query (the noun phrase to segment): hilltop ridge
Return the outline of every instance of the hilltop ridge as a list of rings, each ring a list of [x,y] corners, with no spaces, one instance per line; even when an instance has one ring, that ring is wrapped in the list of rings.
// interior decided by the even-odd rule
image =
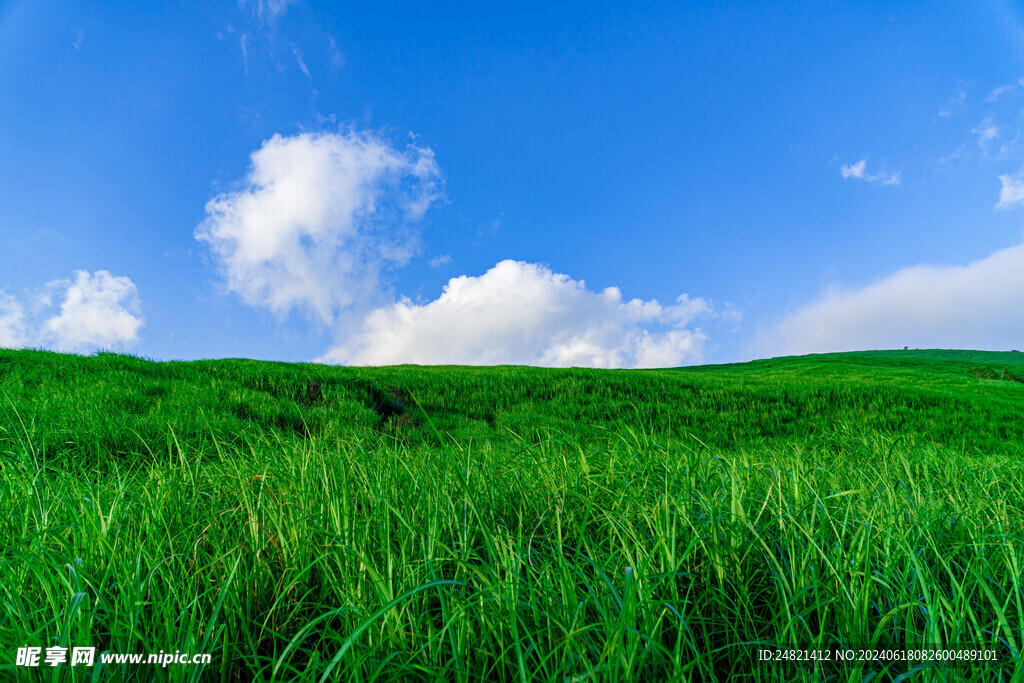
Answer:
[[[604,439],[626,425],[640,427],[662,441],[735,450],[758,444],[829,438],[838,427],[905,435],[949,446],[1016,453],[1024,442],[1024,425],[1016,418],[1024,409],[1024,353],[937,350],[874,351],[775,358],[746,363],[653,370],[550,369],[515,366],[442,366],[344,367],[231,359],[184,362],[154,362],[126,355],[104,353],[88,357],[37,351],[0,350],[0,388],[11,425],[15,414],[32,429],[37,447],[52,455],[110,451],[143,456],[167,450],[168,434],[199,443],[211,443],[215,437],[230,441],[265,432],[287,439],[341,439],[384,435],[414,449],[436,443],[435,427],[448,439],[483,443],[514,438],[533,443],[559,433],[592,441]],[[0,439],[14,440],[9,429]]]

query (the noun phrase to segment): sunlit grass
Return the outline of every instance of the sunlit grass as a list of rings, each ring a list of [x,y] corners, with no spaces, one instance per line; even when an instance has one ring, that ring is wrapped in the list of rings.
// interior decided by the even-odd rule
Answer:
[[[292,399],[299,426],[275,419],[231,432],[216,414],[207,415],[207,433],[185,420],[186,404],[178,404],[162,435],[116,432],[101,405],[68,408],[68,423],[96,425],[91,440],[53,441],[62,425],[41,422],[44,411],[25,399],[0,397],[0,538],[6,539],[0,566],[0,671],[13,675],[17,646],[90,645],[107,652],[211,652],[214,660],[207,668],[126,666],[113,671],[35,672],[49,680],[291,681],[451,680],[598,681],[669,680],[865,680],[872,667],[818,670],[757,662],[758,648],[869,645],[898,649],[950,645],[998,649],[1002,665],[920,670],[912,680],[1009,680],[1022,674],[1012,658],[1024,643],[1024,466],[1011,439],[1001,452],[983,452],[906,433],[880,432],[850,418],[819,424],[806,438],[742,443],[726,449],[660,430],[637,411],[586,431],[554,429],[537,420],[529,428],[466,436],[431,418],[431,400],[409,392],[410,421],[372,420],[336,429],[303,429],[301,394]],[[35,399],[74,404],[76,394],[52,392]],[[909,667],[903,665],[872,680],[892,680]],[[799,405],[799,384],[781,386]],[[164,377],[165,397],[181,390]]]

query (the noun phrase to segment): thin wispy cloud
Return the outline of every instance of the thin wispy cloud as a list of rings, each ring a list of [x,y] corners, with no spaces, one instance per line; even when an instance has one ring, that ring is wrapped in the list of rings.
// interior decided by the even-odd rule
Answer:
[[[938,159],[938,163],[944,164],[957,159],[975,158],[1000,161],[1021,159],[1024,154],[1022,131],[1022,114],[1018,106],[1019,94],[1024,91],[1024,78],[1014,83],[1001,85],[990,90],[983,102],[983,111],[977,113],[980,120],[976,125],[969,129],[969,134],[955,151]],[[973,155],[970,150],[978,150]]]
[[[975,136],[977,143],[983,154],[987,156],[991,153],[992,142],[1000,136],[999,128],[992,122],[991,118],[986,117],[980,124],[970,131]]]
[[[310,72],[304,60],[304,53],[293,43],[291,47],[294,57],[298,66],[304,75],[308,78],[310,78]]]
[[[248,30],[240,30],[239,45],[242,58],[244,75],[249,76],[250,62],[255,57],[258,62],[266,51],[265,56],[273,61],[279,70],[284,67],[278,62],[273,49],[274,38],[277,32],[277,20],[284,16],[289,6],[295,4],[296,0],[239,0],[238,6],[243,15],[241,22]],[[302,50],[293,42],[290,46],[297,65],[308,78],[309,72]],[[226,33],[231,34],[236,30],[230,24],[226,29]],[[217,37],[223,39],[225,32],[220,32]]]
[[[345,60],[338,48],[334,37],[329,35],[328,34],[330,62],[333,70],[341,70],[345,65]]]
[[[75,50],[80,52],[85,39],[85,32],[83,27],[79,26],[72,26],[71,28],[74,36],[74,40],[72,46]]]
[[[870,175],[867,171],[867,159],[866,157],[854,163],[841,166],[840,172],[843,179],[850,179],[850,178],[862,180],[882,186],[892,185],[897,186],[901,183],[901,175],[899,171],[891,173],[889,172],[881,172]]]
[[[273,20],[285,14],[289,5],[295,4],[296,0],[239,0],[239,6],[243,8],[248,7],[253,14],[262,22]]]
[[[1020,148],[1021,134],[1019,130],[1014,135],[1013,139],[1009,139],[1000,145],[998,152],[999,158],[1004,159],[1012,159],[1020,157]]]
[[[1024,85],[1024,78],[1023,78],[1014,83],[1002,85],[995,88],[988,93],[984,100],[985,103],[995,103],[1002,97],[1017,90],[1019,88]]]
[[[242,33],[239,39],[239,41],[242,57],[244,73],[248,77],[249,70],[248,33]]]
[[[352,131],[341,133],[306,133],[289,137],[275,135],[251,155],[251,167],[240,188],[214,196],[206,205],[207,219],[195,230],[195,238],[207,243],[228,288],[250,305],[264,307],[283,317],[296,308],[329,325],[342,310],[368,303],[378,295],[381,271],[406,264],[418,248],[418,222],[429,207],[443,198],[444,179],[430,149],[412,144],[401,150],[374,133]]]
[[[448,254],[443,254],[433,258],[428,261],[428,265],[432,268],[439,268],[452,262],[452,257]]]
[[[956,112],[962,109],[966,103],[967,93],[965,89],[960,89],[957,94],[945,105],[940,107],[938,113],[939,117],[949,118]]]
[[[948,155],[941,157],[937,160],[937,163],[944,164],[954,161],[962,157],[967,149],[968,145],[969,144],[965,143],[959,147]]]
[[[559,367],[579,366],[604,368],[669,367],[701,361],[707,335],[689,325],[695,317],[713,313],[706,300],[680,295],[672,306],[663,306],[654,300],[624,300],[618,288],[612,286],[598,293],[587,289],[584,283],[534,263],[504,260],[480,276],[453,277],[436,300],[419,305],[406,298],[368,313],[358,331],[330,350],[320,360],[324,362],[366,365],[407,363],[430,364],[520,364]]]
[[[501,228],[501,218],[490,221],[490,223],[485,226],[479,226],[477,231],[479,236],[494,236],[498,234]]]

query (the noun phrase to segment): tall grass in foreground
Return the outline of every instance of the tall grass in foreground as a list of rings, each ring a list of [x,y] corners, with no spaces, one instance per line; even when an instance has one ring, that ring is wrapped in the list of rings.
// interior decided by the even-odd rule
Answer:
[[[539,443],[512,441],[504,447],[460,443],[415,454],[384,437],[346,442],[283,441],[272,435],[198,450],[169,436],[172,446],[154,462],[132,467],[112,456],[89,469],[39,460],[29,425],[2,457],[0,473],[0,535],[11,540],[0,561],[0,673],[28,675],[12,666],[17,646],[90,645],[109,652],[211,652],[214,662],[205,668],[146,666],[33,672],[46,680],[294,681],[453,680],[461,681],[802,680],[895,680],[910,667],[837,669],[800,668],[756,661],[757,648],[856,644],[903,648],[948,646],[998,648],[999,666],[919,669],[912,680],[1019,680],[1022,669],[1014,660],[1024,642],[1024,465],[1018,460],[967,454],[877,435],[841,433],[797,446],[731,454],[656,442],[640,430],[609,435],[603,447],[587,447],[556,434]]]

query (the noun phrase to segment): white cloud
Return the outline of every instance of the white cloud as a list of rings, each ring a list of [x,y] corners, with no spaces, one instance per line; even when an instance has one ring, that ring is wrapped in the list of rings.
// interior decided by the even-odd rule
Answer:
[[[54,280],[25,297],[27,304],[0,291],[0,347],[17,347],[35,346],[64,351],[81,351],[93,348],[114,348],[127,346],[138,339],[138,331],[145,324],[140,314],[136,287],[129,278],[112,276],[108,271],[101,270],[91,274],[86,271],[75,271],[75,280]],[[60,310],[57,314],[51,310],[56,299],[60,301]]]
[[[899,185],[901,180],[901,176],[900,172],[890,173],[882,172],[872,175],[867,173],[866,169],[867,159],[866,157],[857,162],[850,164],[843,165],[839,171],[844,179],[854,178],[876,183],[883,186],[888,185]]]
[[[84,28],[80,26],[72,26],[71,28],[75,36],[75,39],[72,44],[75,50],[81,52],[81,48],[84,41],[85,35]]]
[[[944,164],[953,161],[962,157],[967,149],[967,143],[963,143],[954,151],[948,155],[942,157],[937,160],[937,163]]]
[[[1016,85],[1012,84],[1000,86],[992,90],[986,97],[984,101],[986,103],[992,103],[997,101],[1002,95],[1015,89]]]
[[[291,47],[294,56],[297,64],[302,72],[307,78],[311,78],[310,72],[304,60],[304,53],[293,43]]]
[[[428,364],[523,364],[547,366],[634,367],[665,367],[700,361],[706,337],[700,330],[686,327],[695,316],[712,313],[705,300],[680,296],[674,306],[661,306],[657,301],[625,300],[615,286],[598,293],[587,290],[584,283],[536,264],[504,260],[479,277],[463,276],[451,279],[438,299],[420,306],[406,299],[371,312],[364,320],[362,329],[343,343],[329,350],[320,361],[362,365],[409,363]]]
[[[1005,94],[1014,91],[1021,86],[1024,86],[1024,77],[1015,83],[1002,85],[995,88],[989,92],[984,101],[986,103],[995,103]]]
[[[996,139],[999,135],[999,128],[992,123],[991,119],[987,118],[971,131],[976,137],[978,146],[984,154],[989,155],[992,141]]]
[[[345,64],[345,59],[338,49],[335,38],[332,36],[328,35],[329,47],[329,53],[331,61],[331,65],[332,69],[339,70],[343,68]]]
[[[244,70],[244,74],[248,76],[249,67],[248,50],[248,36],[246,33],[242,33],[239,40],[242,56]]]
[[[428,265],[432,268],[438,268],[445,265],[449,264],[452,260],[451,254],[443,254],[433,258],[428,261]]]
[[[0,348],[19,348],[28,345],[28,332],[25,320],[24,310],[21,304],[13,297],[0,290]]]
[[[46,320],[41,329],[40,339],[60,351],[80,350],[92,347],[107,348],[124,345],[137,340],[139,330],[144,323],[140,315],[136,287],[128,277],[114,277],[109,272],[102,270],[91,274],[85,271],[76,271],[74,281],[54,281],[47,285],[47,290],[61,292],[63,296],[59,314]]]
[[[947,105],[939,108],[938,116],[948,118],[957,110],[961,109],[964,105],[966,101],[967,92],[963,89],[960,89],[957,94],[949,101]]]
[[[760,356],[904,347],[1005,349],[1024,347],[1024,316],[1019,314],[1024,304],[1024,244],[1002,250],[965,266],[943,266],[919,265],[902,269],[878,282],[855,291],[830,291],[819,300],[786,317],[755,344],[754,354]]]
[[[247,0],[239,0],[239,6],[243,7],[247,4],[251,5],[253,13],[257,16],[260,21],[266,21],[274,19],[284,14],[290,4],[294,4],[297,0]]]
[[[865,174],[867,159],[865,158],[853,164],[843,165],[840,170],[842,176],[845,180],[851,177],[858,178],[863,178]]]
[[[1008,209],[1024,202],[1024,167],[1015,174],[1005,174],[997,176],[1001,183],[1000,197],[996,207],[1000,209]]]
[[[251,167],[240,189],[215,196],[206,205],[207,219],[195,229],[195,238],[207,242],[229,288],[250,305],[263,306],[281,316],[298,307],[329,324],[341,311],[356,304],[365,304],[376,295],[381,270],[406,264],[418,246],[415,224],[430,206],[442,199],[444,179],[429,148],[410,145],[405,151],[397,150],[380,137],[367,133],[306,133],[290,137],[275,135],[251,155]]]

